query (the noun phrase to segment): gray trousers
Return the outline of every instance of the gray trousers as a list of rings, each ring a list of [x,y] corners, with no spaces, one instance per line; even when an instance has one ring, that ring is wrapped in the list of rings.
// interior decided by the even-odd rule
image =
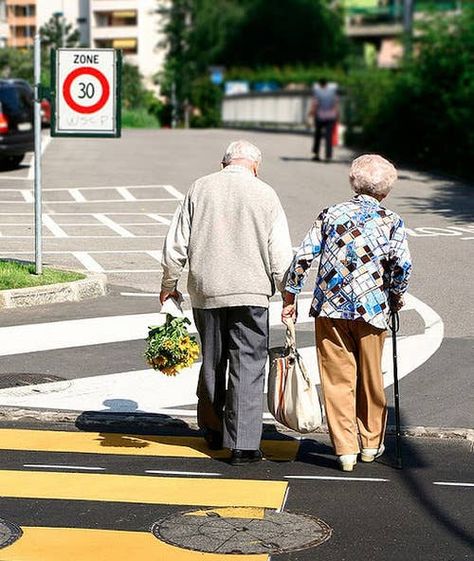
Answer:
[[[195,323],[201,339],[202,363],[197,391],[198,401],[197,416],[199,427],[204,430],[212,430],[223,434],[223,444],[225,448],[248,450],[259,450],[262,430],[263,398],[265,367],[268,351],[268,308],[252,306],[243,306],[211,309],[193,309]],[[227,366],[228,368],[228,380],[226,385]]]

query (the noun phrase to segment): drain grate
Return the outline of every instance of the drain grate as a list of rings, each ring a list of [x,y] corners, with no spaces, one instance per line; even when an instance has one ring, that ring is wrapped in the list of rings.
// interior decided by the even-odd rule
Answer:
[[[7,547],[13,543],[22,536],[22,531],[20,527],[13,523],[0,518],[0,549]]]
[[[65,379],[61,377],[53,375],[37,373],[9,373],[5,374],[0,374],[0,388],[12,388],[33,385],[65,381]]]
[[[330,538],[332,530],[326,523],[312,516],[287,512],[278,512],[269,509],[246,507],[227,508],[178,513],[159,520],[152,527],[153,534],[163,542],[183,548],[201,552],[227,554],[277,554],[311,548],[319,545]]]

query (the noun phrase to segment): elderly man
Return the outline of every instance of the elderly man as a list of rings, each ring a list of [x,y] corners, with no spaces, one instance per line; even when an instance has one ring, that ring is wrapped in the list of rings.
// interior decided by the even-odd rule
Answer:
[[[268,343],[268,305],[275,288],[284,290],[284,277],[293,256],[286,217],[276,194],[270,186],[257,178],[261,157],[260,150],[249,142],[242,140],[229,144],[222,161],[222,170],[199,179],[193,184],[173,219],[163,249],[163,275],[160,299],[162,303],[168,298],[178,296],[177,284],[185,264],[189,260],[188,290],[192,301],[194,318],[201,340],[203,358],[198,387],[198,422],[211,449],[226,447],[232,449],[231,464],[236,465],[261,460],[260,444],[262,425],[264,377]],[[230,370],[226,390],[226,367]]]
[[[293,260],[288,277],[282,319],[296,318],[294,298],[301,290],[313,261],[318,257],[319,263],[311,314],[316,318],[315,327],[321,382],[330,436],[341,467],[344,471],[351,471],[356,463],[361,443],[361,460],[369,463],[384,452],[383,444],[386,421],[386,404],[381,366],[382,351],[387,327],[387,312],[399,310],[403,304],[402,296],[406,290],[412,267],[403,220],[396,214],[379,204],[389,193],[398,173],[392,164],[378,155],[365,155],[354,160],[350,172],[351,185],[356,194],[350,201],[323,210],[303,241]]]

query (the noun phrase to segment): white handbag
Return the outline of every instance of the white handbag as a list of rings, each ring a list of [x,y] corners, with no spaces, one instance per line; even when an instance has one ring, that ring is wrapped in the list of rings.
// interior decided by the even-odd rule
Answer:
[[[296,337],[294,321],[289,320],[286,324],[286,346],[270,349],[270,367],[267,398],[269,410],[278,422],[295,431],[302,433],[309,433],[319,428],[322,423],[322,415],[320,402],[316,386],[309,376],[302,359],[296,348]]]

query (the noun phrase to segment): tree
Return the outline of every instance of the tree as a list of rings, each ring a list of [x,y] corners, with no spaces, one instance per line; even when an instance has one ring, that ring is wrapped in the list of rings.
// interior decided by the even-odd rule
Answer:
[[[58,13],[54,13],[46,24],[39,29],[43,46],[52,48],[67,47],[75,47],[79,46],[80,40],[80,33],[78,29],[73,30],[72,24],[68,23],[62,14]]]

